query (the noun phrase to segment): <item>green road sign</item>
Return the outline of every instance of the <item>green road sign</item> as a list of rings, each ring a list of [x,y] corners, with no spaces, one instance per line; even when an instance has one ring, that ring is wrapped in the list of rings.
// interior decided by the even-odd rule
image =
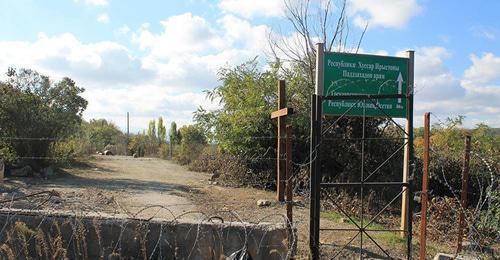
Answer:
[[[329,96],[371,94],[406,94],[408,83],[408,63],[409,59],[405,58],[370,55],[326,52],[324,54],[324,71],[323,96]],[[331,115],[343,115],[362,116],[364,111],[366,116],[374,117],[387,115],[393,117],[406,118],[406,98],[388,98],[390,99],[358,100],[353,99],[333,100],[326,100],[323,104],[323,113]]]

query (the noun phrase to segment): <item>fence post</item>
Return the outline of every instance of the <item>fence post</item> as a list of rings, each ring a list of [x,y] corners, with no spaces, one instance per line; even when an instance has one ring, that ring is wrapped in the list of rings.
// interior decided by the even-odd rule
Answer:
[[[4,177],[5,165],[1,157],[0,159],[0,183],[3,183],[4,181]]]
[[[421,212],[420,235],[420,245],[419,260],[426,260],[426,235],[427,215],[428,193],[428,182],[429,168],[429,164],[430,128],[430,113],[426,112],[424,116],[424,143],[423,166],[422,188],[421,195]]]
[[[465,212],[467,205],[467,194],[469,174],[470,151],[471,147],[471,136],[467,135],[465,138],[465,145],[463,165],[462,179],[461,196],[460,204],[461,208],[459,216],[458,236],[457,243],[457,253],[461,252],[462,248],[463,232],[465,216]]]
[[[293,189],[292,178],[293,174],[292,157],[292,138],[293,130],[291,125],[287,125],[286,128],[286,208],[289,231],[289,247],[294,253],[296,246],[296,242],[295,244],[294,239],[293,210]]]

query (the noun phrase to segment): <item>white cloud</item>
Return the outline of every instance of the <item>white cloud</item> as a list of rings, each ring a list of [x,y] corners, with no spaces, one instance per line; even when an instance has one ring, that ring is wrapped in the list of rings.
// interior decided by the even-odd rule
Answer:
[[[41,33],[36,41],[0,41],[0,71],[6,71],[8,66],[32,68],[57,80],[64,76],[74,79],[78,85],[87,89],[84,95],[89,101],[88,109],[84,113],[85,118],[103,117],[112,120],[123,128],[125,123],[124,117],[127,111],[132,115],[132,129],[147,127],[147,121],[162,114],[168,121],[173,120],[182,125],[190,122],[197,107],[201,105],[208,108],[214,108],[213,104],[205,99],[204,89],[210,89],[218,85],[216,70],[222,66],[239,64],[252,58],[261,53],[265,44],[267,26],[254,26],[245,20],[228,14],[214,23],[210,23],[201,17],[187,13],[171,17],[162,22],[160,32],[155,31],[147,24],[142,25],[136,32],[131,34],[132,41],[141,51],[135,52],[116,42],[106,41],[84,43],[69,33],[51,36]],[[130,33],[127,25],[116,29],[116,33]]]
[[[122,45],[112,42],[107,41],[85,44],[81,42],[72,35],[68,33],[53,37],[49,37],[41,33],[36,41],[32,42],[14,41],[0,41],[0,71],[6,71],[8,66],[32,68],[48,75],[58,77],[69,76],[76,80],[86,88],[115,87],[147,81],[154,77],[154,72],[148,70],[143,68],[140,60],[132,56],[127,48]]]
[[[105,6],[109,5],[109,1],[107,0],[83,0],[83,1],[86,5],[101,6]],[[80,0],[73,0],[76,2],[80,2]]]
[[[261,53],[266,41],[267,26],[253,26],[247,21],[228,14],[216,22],[220,26],[214,26],[201,17],[195,16],[190,13],[180,15],[171,17],[161,23],[163,27],[161,32],[157,33],[150,31],[149,26],[143,26],[138,33],[133,33],[133,41],[148,54],[142,59],[144,67],[158,72],[160,81],[168,84],[181,85],[185,88],[213,88],[217,83],[215,75],[218,68],[226,64],[237,64],[250,59]]]
[[[431,112],[438,116],[441,120],[451,117],[462,115],[466,116],[465,125],[471,127],[480,122],[484,122],[494,127],[500,126],[500,85],[500,71],[496,71],[492,68],[500,66],[500,57],[487,53],[480,57],[476,55],[471,55],[472,64],[464,73],[462,77],[451,74],[445,62],[453,56],[447,49],[437,46],[432,47],[427,47],[417,48],[415,60],[415,114],[417,117],[427,111]],[[398,56],[403,56],[403,53],[399,53]]]
[[[120,35],[125,35],[129,33],[130,32],[130,28],[126,25],[122,25],[124,26],[119,27],[115,32]]]
[[[264,17],[280,17],[284,16],[284,0],[221,0],[219,3],[219,8],[225,12],[237,14],[247,18],[255,17],[259,16]]]
[[[105,24],[109,23],[110,19],[108,15],[106,14],[100,14],[96,19],[97,22]]]
[[[451,53],[446,49],[442,47],[425,47],[417,50],[415,59],[415,78],[416,76],[415,87],[416,95],[420,98],[427,100],[431,100],[436,101],[446,99],[462,97],[465,95],[465,89],[460,85],[460,81],[450,71],[445,64],[445,61],[451,57]]]
[[[500,80],[500,56],[496,56],[492,53],[486,53],[481,57],[476,56],[478,55],[472,54],[470,58],[472,62],[472,66],[467,69],[464,74],[464,78],[463,82],[464,86],[472,89],[474,85],[478,85],[485,86],[490,84],[496,81]]]
[[[267,46],[267,35],[270,30],[269,26],[263,25],[253,26],[246,20],[241,19],[232,15],[225,15],[219,22],[223,27],[225,32],[223,38],[224,40],[228,41],[232,44],[238,44],[243,45],[243,49],[250,49],[259,52],[263,51]]]
[[[172,16],[161,22],[163,29],[162,33],[156,34],[150,31],[148,26],[144,26],[138,34],[134,34],[133,41],[138,44],[142,50],[149,50],[151,54],[156,57],[168,57],[173,54],[199,52],[226,47],[224,41],[221,37],[217,36],[216,32],[205,19],[199,16],[195,16],[190,13],[186,13],[176,16]]]
[[[479,26],[475,26],[471,28],[471,30],[473,33],[475,35],[488,40],[492,41],[496,40],[498,32],[498,31],[492,28],[487,28]]]
[[[416,0],[350,0],[350,12],[354,17],[354,21],[357,26],[364,28],[367,22],[369,23],[369,28],[377,27],[402,28],[408,23],[411,18],[417,15],[421,12],[422,8],[417,2]]]
[[[217,105],[210,102],[202,92],[171,93],[161,86],[149,85],[140,86],[124,89],[98,89],[87,91],[84,96],[91,100],[85,114],[93,117],[110,119],[123,127],[126,121],[126,112],[130,112],[131,118],[131,125],[133,129],[144,128],[150,120],[162,115],[167,122],[175,121],[179,126],[190,123],[195,109],[201,105],[206,108],[211,109],[216,108]],[[89,120],[91,118],[86,116]]]

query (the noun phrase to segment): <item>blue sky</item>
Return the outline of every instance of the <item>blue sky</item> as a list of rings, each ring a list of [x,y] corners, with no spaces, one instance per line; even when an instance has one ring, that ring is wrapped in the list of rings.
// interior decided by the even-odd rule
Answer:
[[[283,0],[256,0],[170,1],[152,0],[144,1],[122,0],[0,0],[0,70],[5,71],[8,66],[33,68],[56,79],[67,75],[87,89],[85,96],[90,102],[85,118],[105,117],[124,128],[126,111],[131,111],[133,130],[145,128],[149,119],[164,116],[168,123],[174,120],[181,124],[191,123],[193,111],[200,105],[210,108],[217,107],[204,98],[203,90],[217,86],[216,71],[221,66],[238,64],[255,56],[265,57],[267,35],[271,32],[289,38],[293,31],[284,17]],[[500,127],[500,19],[498,15],[500,1],[492,0],[464,1],[437,0],[347,0],[352,45],[358,39],[363,24],[368,22],[369,26],[361,46],[362,52],[400,56],[405,49],[416,50],[416,115],[418,125],[423,111],[430,111],[442,119],[451,116],[466,115],[465,126],[472,126],[482,121],[494,127]],[[320,0],[312,0],[314,6]]]

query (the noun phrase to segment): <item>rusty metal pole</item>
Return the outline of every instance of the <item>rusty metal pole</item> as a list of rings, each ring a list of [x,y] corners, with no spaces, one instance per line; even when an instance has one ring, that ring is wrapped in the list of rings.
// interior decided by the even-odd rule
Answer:
[[[0,183],[3,183],[4,181],[4,177],[5,165],[1,157],[0,159]]]
[[[467,205],[467,194],[469,174],[470,153],[471,147],[471,136],[467,135],[465,138],[465,147],[463,165],[462,179],[461,198],[460,202],[461,208],[459,216],[459,220],[457,246],[457,253],[461,252],[462,248],[463,232],[465,216],[465,212]]]
[[[291,137],[293,132],[291,124],[286,127],[286,199],[287,203],[286,207],[287,211],[287,217],[289,222],[291,223],[293,222],[292,215],[293,197],[293,193],[292,176],[293,172],[292,165],[291,160],[292,162],[292,146]]]
[[[292,251],[296,245],[293,241],[294,238],[293,233],[293,189],[292,178],[293,174],[292,157],[292,138],[293,130],[291,125],[287,125],[286,128],[286,213],[288,222],[289,232],[289,247]]]
[[[427,216],[428,194],[428,186],[429,164],[429,157],[430,135],[430,113],[428,112],[424,114],[424,143],[423,166],[422,188],[421,195],[421,212],[420,235],[419,239],[420,241],[420,245],[419,260],[426,260],[426,245],[427,223]]]

